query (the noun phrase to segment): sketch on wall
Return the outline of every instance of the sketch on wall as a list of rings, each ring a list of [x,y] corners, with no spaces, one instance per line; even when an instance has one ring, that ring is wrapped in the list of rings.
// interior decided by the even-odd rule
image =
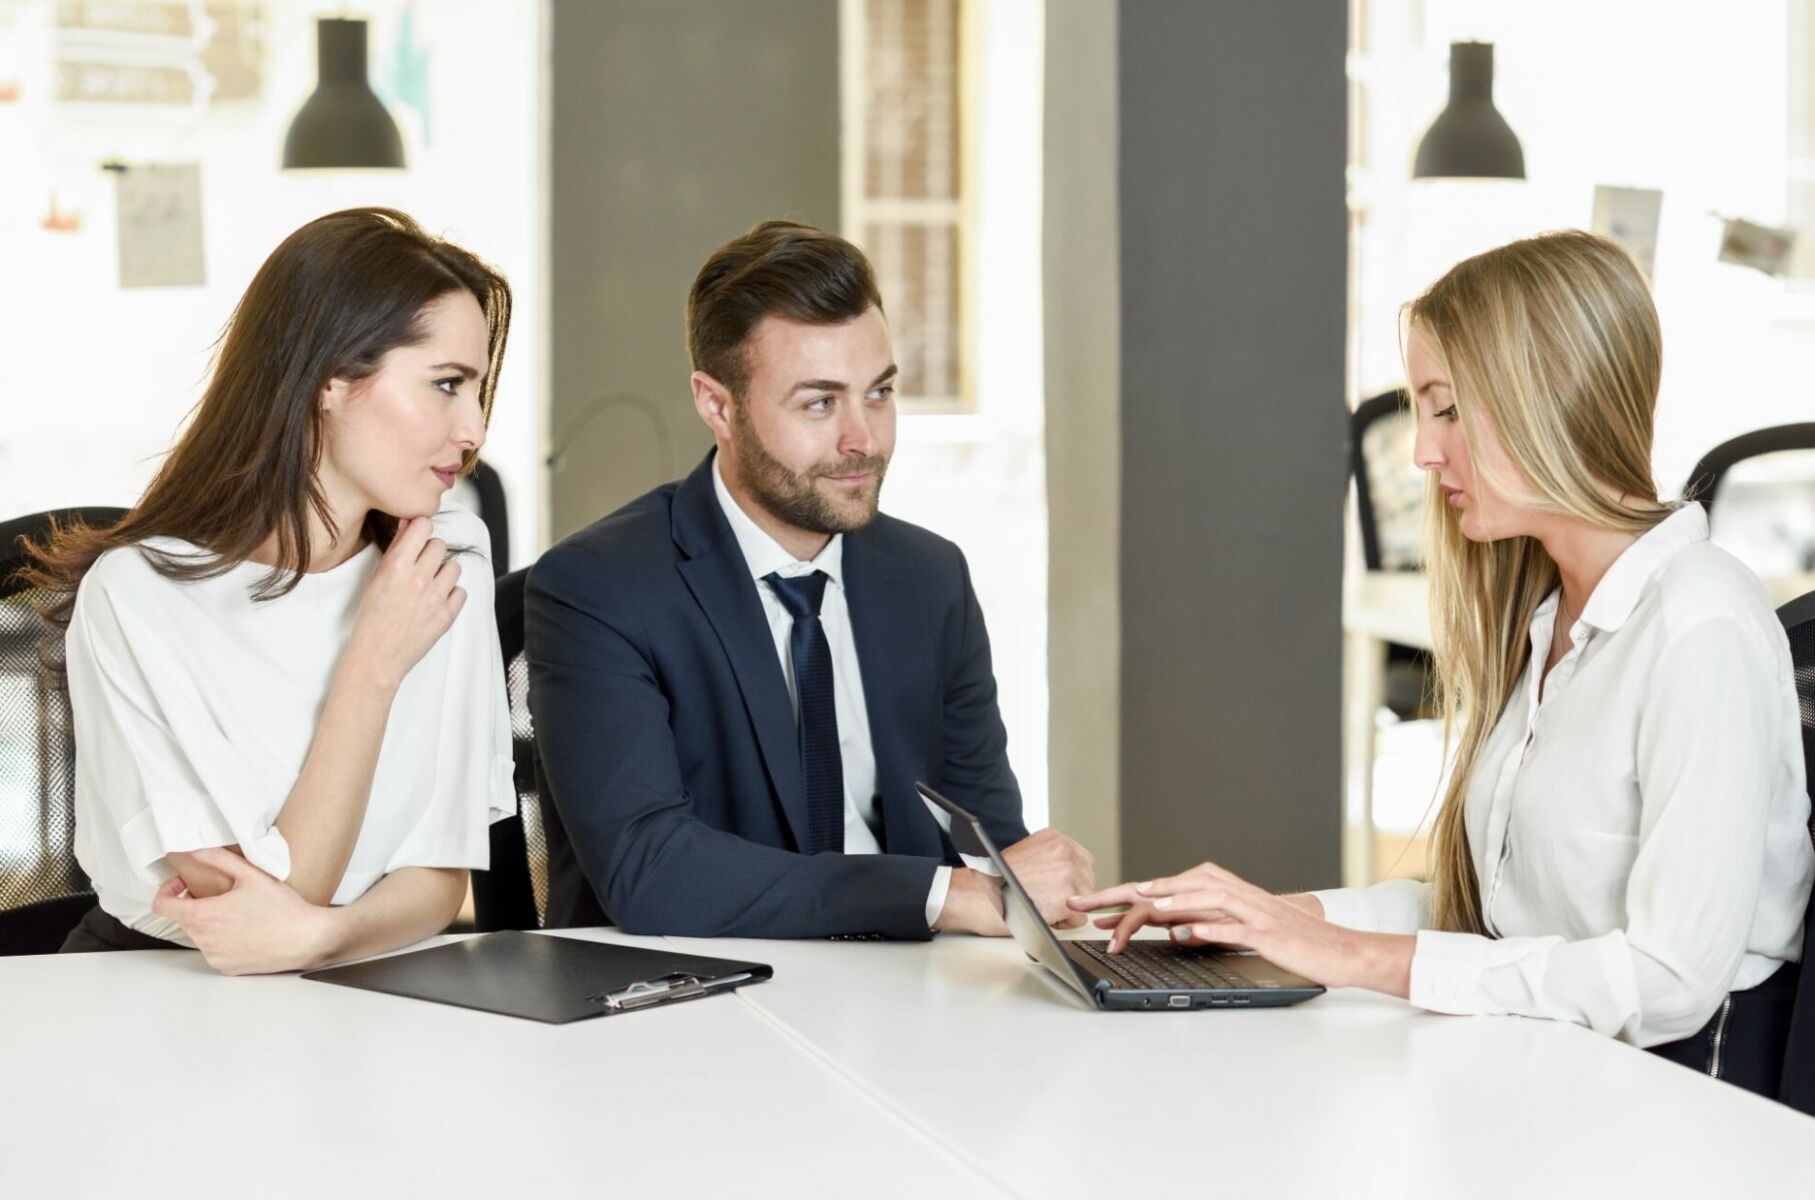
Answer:
[[[1658,240],[1663,192],[1653,189],[1597,185],[1595,189],[1591,230],[1618,243],[1630,253],[1648,280],[1652,279]]]
[[[200,166],[194,163],[177,165],[139,165],[117,170],[119,283],[121,288],[203,286],[204,280]]]

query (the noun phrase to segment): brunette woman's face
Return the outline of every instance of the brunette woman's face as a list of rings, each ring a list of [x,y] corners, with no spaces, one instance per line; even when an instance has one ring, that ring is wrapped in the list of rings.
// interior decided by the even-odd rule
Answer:
[[[465,454],[478,449],[486,439],[479,387],[488,365],[488,326],[477,299],[462,288],[439,297],[424,308],[421,321],[427,335],[418,343],[389,351],[374,374],[360,381],[334,380],[323,393],[325,442],[320,479],[339,518],[356,520],[368,509],[403,519],[431,515],[439,509],[443,494],[454,485]]]

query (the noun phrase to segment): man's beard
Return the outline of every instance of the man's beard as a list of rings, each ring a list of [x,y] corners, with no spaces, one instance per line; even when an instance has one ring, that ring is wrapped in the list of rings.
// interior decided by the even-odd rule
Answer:
[[[858,531],[872,523],[877,515],[880,487],[888,465],[888,458],[876,455],[862,460],[841,460],[796,473],[769,453],[750,423],[742,401],[734,405],[731,424],[739,482],[768,513],[789,525],[813,533],[832,535]],[[867,472],[873,476],[867,495],[849,507],[841,507],[824,497],[813,484],[817,478]]]

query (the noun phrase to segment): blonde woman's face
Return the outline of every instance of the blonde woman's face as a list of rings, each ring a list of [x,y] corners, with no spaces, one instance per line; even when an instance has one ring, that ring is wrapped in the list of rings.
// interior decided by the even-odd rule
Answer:
[[[1408,342],[1407,367],[1417,430],[1413,453],[1416,467],[1436,474],[1444,501],[1456,515],[1461,534],[1473,541],[1488,541],[1533,533],[1533,512],[1524,498],[1532,494],[1527,478],[1510,458],[1492,421],[1482,413],[1473,414],[1476,446],[1473,455],[1463,432],[1453,385],[1429,337],[1414,325]]]

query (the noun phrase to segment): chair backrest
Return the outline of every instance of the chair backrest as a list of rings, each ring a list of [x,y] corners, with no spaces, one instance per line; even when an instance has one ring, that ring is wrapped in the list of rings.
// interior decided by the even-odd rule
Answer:
[[[508,571],[510,559],[508,513],[503,481],[494,468],[480,459],[469,477],[479,497],[479,516],[490,534],[492,559],[495,575],[502,576]]]
[[[1815,421],[1775,426],[1749,432],[1722,443],[1706,454],[1695,466],[1684,489],[1684,499],[1699,501],[1712,514],[1724,478],[1734,466],[1745,460],[1779,452],[1815,449]]]
[[[475,927],[483,933],[500,929],[539,929],[545,920],[548,900],[547,840],[537,785],[534,733],[528,702],[528,666],[525,658],[524,607],[527,568],[503,575],[497,580],[495,606],[512,726],[514,769],[519,815],[491,825],[490,870],[473,873]]]
[[[1815,1117],[1815,893],[1806,914],[1802,953],[1802,970],[1787,1046],[1780,1096],[1782,1102]],[[1800,711],[1806,785],[1815,793],[1815,591],[1785,604],[1778,612],[1789,638]],[[1815,842],[1815,817],[1811,817],[1810,838]]]
[[[1732,439],[1711,450],[1693,469],[1684,490],[1684,499],[1699,502],[1708,510],[1711,538],[1763,577],[1815,572],[1815,421],[1760,429]]]
[[[94,902],[90,884],[74,858],[75,743],[68,694],[62,671],[62,634],[39,619],[38,608],[51,598],[17,577],[26,562],[21,539],[41,540],[53,525],[76,522],[104,526],[117,522],[126,511],[118,508],[88,508],[39,513],[0,523],[0,955],[51,953]]]
[[[1420,533],[1424,483],[1411,458],[1416,423],[1402,390],[1396,389],[1363,401],[1352,414],[1350,428],[1350,466],[1356,489],[1357,509],[1364,563],[1368,570],[1421,570]]]

